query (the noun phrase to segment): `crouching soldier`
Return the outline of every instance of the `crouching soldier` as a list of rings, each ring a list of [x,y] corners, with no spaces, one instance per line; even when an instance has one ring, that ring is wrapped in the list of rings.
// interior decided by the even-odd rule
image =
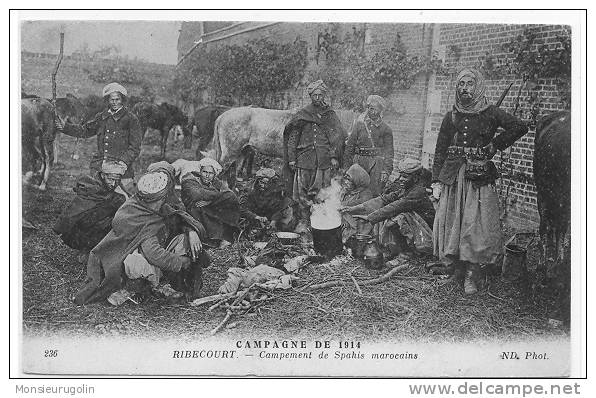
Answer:
[[[120,290],[126,280],[148,281],[153,290],[167,296],[181,296],[180,292],[175,291],[169,284],[159,285],[163,275],[178,288],[191,288],[189,294],[192,298],[197,297],[202,286],[202,267],[209,265],[209,259],[202,247],[201,239],[204,235],[205,231],[202,225],[183,210],[183,206],[174,191],[174,169],[168,162],[158,162],[148,167],[148,172],[139,179],[137,186],[138,191],[132,198],[128,199],[116,213],[112,223],[112,229],[104,239],[92,250],[87,265],[87,282],[75,295],[75,303],[79,305],[101,301],[110,297],[109,301],[114,304],[120,304],[131,295],[130,289]]]
[[[74,189],[76,196],[64,210],[53,229],[61,238],[66,245],[79,251],[78,261],[86,264],[90,250],[98,244],[108,233],[111,229],[111,222],[117,210],[126,201],[126,196],[115,191],[119,186],[121,177],[125,174],[127,167],[124,162],[111,160],[107,160],[102,163],[101,170],[93,176],[86,175],[79,178]]]
[[[424,253],[432,253],[432,228],[435,212],[427,192],[422,176],[424,170],[419,161],[411,159],[404,159],[398,164],[399,176],[397,181],[392,186],[396,190],[382,194],[378,197],[366,202],[361,205],[349,208],[345,211],[354,214],[355,218],[362,219],[376,225],[379,241],[386,254],[391,258],[401,254],[407,255],[413,252]]]
[[[282,189],[279,183],[279,177],[273,169],[269,168],[263,168],[257,171],[254,183],[247,193],[240,198],[240,211],[241,217],[248,223],[247,228],[250,230],[260,229],[265,230],[269,229],[283,231],[291,231],[296,227],[297,221],[293,214],[293,210],[294,200],[283,196]]]
[[[373,231],[371,224],[361,219],[356,219],[353,215],[349,214],[346,210],[372,199],[373,195],[369,187],[371,182],[369,174],[358,164],[353,164],[346,172],[342,180],[342,190],[340,196],[340,212],[342,212],[342,241],[346,246],[351,247],[353,243],[355,234],[369,234]]]

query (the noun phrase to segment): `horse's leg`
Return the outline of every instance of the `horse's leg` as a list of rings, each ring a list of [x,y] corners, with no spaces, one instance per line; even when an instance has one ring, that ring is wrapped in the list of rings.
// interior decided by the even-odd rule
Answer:
[[[47,186],[47,182],[49,177],[51,162],[50,150],[49,149],[54,143],[45,142],[45,140],[42,140],[42,148],[43,156],[42,161],[43,167],[42,180],[39,188],[41,191],[45,191]]]
[[[253,167],[255,156],[255,151],[252,147],[248,147],[250,148],[247,148],[246,161],[246,170],[245,168],[247,178],[253,177],[252,176]]]
[[[161,134],[161,158],[165,160],[167,141],[168,141],[169,129],[165,126],[160,130]]]

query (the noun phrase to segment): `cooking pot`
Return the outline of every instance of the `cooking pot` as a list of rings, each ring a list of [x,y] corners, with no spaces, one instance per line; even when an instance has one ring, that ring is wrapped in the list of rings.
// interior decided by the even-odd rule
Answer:
[[[367,244],[372,238],[372,236],[367,234],[356,234],[352,240],[351,244],[352,248],[352,254],[354,258],[359,259],[364,259],[364,254],[365,248]]]
[[[331,229],[319,229],[312,227],[311,228],[315,253],[316,252],[328,258],[331,258],[337,255],[342,254],[343,250],[342,237],[342,229],[341,225]]]
[[[275,232],[273,235],[277,237],[282,244],[289,245],[294,245],[298,243],[300,236],[299,234],[291,232]]]

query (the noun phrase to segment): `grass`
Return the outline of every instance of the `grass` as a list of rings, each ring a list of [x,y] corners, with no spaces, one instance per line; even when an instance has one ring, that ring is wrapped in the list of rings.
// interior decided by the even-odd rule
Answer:
[[[294,338],[331,339],[360,338],[370,341],[402,340],[458,342],[473,339],[522,339],[531,337],[566,336],[569,330],[548,328],[548,315],[555,306],[555,298],[549,290],[531,290],[520,283],[504,280],[499,276],[489,276],[487,289],[472,297],[464,296],[461,286],[441,286],[436,277],[426,274],[424,266],[431,258],[414,259],[409,270],[381,284],[360,287],[360,294],[350,275],[358,282],[388,272],[366,270],[360,262],[348,257],[338,257],[329,263],[309,265],[299,272],[300,280],[294,289],[274,292],[273,299],[259,306],[254,312],[232,318],[237,327],[221,331],[221,336],[248,337],[257,335],[275,338]],[[153,297],[139,305],[128,302],[118,308],[105,303],[76,307],[70,299],[85,280],[85,267],[76,261],[76,252],[65,246],[52,231],[52,226],[73,195],[72,188],[77,177],[88,170],[88,160],[96,144],[95,138],[80,140],[76,146],[79,160],[72,159],[76,141],[63,135],[60,139],[60,164],[53,168],[47,192],[40,192],[30,187],[23,187],[23,216],[39,228],[33,231],[23,230],[23,248],[23,326],[25,333],[40,335],[68,334],[161,337],[188,337],[208,336],[225,315],[224,310],[206,311],[208,306],[193,307],[185,303],[174,303]],[[244,241],[224,250],[212,250],[213,265],[204,272],[203,296],[216,294],[219,286],[226,280],[228,267],[240,265],[240,254],[250,250],[251,242]],[[158,160],[157,134],[150,134],[145,141],[136,170],[138,175],[151,162]],[[167,160],[172,161],[178,157],[193,158],[193,151],[181,149],[181,143],[168,148]],[[308,285],[335,279],[341,282],[338,287],[310,291]],[[527,257],[530,267],[535,266],[537,254],[534,246]]]

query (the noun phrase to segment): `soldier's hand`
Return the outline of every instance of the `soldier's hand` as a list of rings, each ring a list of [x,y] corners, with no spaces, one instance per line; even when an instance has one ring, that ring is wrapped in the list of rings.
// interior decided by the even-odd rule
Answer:
[[[390,174],[386,172],[382,172],[380,177],[380,181],[383,185],[384,184],[388,181],[389,175]]]
[[[340,206],[338,209],[339,212],[342,213],[349,213],[352,209],[352,207],[350,206]]]
[[[485,153],[489,160],[493,158],[497,151],[497,149],[493,143],[492,142],[482,148],[484,153]]]
[[[182,259],[182,263],[181,270],[190,270],[192,262],[190,258],[186,256],[183,256]]]
[[[353,217],[357,219],[361,219],[367,221],[368,221],[368,216],[366,215],[353,215]]]
[[[339,167],[339,161],[335,158],[331,158],[331,167],[334,169],[338,169]]]
[[[194,230],[189,232],[189,244],[191,252],[192,259],[195,260],[197,259],[199,255],[202,250],[202,244],[200,239],[196,231],[195,232]]]
[[[204,201],[200,200],[195,203],[195,207],[199,207],[198,208],[206,206],[210,204],[210,202],[208,201]]]
[[[55,117],[55,119],[54,123],[57,130],[62,131],[65,125],[65,124],[59,117]]]
[[[260,222],[262,224],[260,225],[265,225],[267,223],[268,219],[265,217],[260,216],[256,216],[256,220]]]
[[[433,197],[437,200],[439,200],[442,192],[442,183],[438,182],[436,182],[431,185],[431,186],[433,193],[432,192]]]
[[[296,168],[296,162],[294,161],[290,161],[288,164],[290,168],[290,169],[295,170]]]

